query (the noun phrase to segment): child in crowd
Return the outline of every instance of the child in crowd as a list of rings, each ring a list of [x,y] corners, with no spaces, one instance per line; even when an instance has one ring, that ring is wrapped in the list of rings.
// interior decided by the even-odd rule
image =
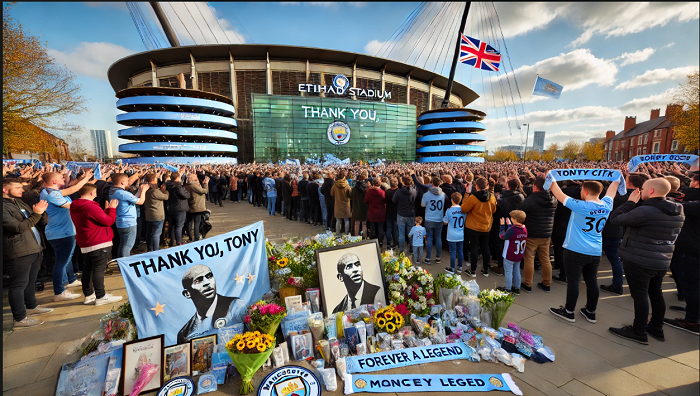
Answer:
[[[501,218],[499,237],[505,241],[503,252],[505,281],[505,287],[496,288],[501,291],[510,292],[515,295],[519,295],[520,290],[519,287],[521,281],[520,270],[520,265],[525,249],[527,237],[527,230],[524,224],[526,217],[525,212],[518,210],[514,210],[509,213],[510,218]]]
[[[458,259],[457,273],[462,273],[463,255],[464,227],[466,216],[461,210],[460,203],[462,199],[462,195],[455,191],[451,196],[452,206],[447,210],[443,220],[444,224],[448,224],[447,234],[447,238],[450,254],[450,267],[445,268],[446,273],[451,274],[455,274],[455,260]]]
[[[409,237],[413,236],[412,244],[413,248],[414,260],[414,264],[416,265],[420,264],[422,257],[426,233],[426,229],[421,225],[423,218],[418,215],[415,219],[415,226],[411,228],[409,233]]]

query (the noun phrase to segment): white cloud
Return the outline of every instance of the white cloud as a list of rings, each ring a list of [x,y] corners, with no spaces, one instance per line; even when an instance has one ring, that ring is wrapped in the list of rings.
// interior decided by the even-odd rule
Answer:
[[[369,55],[376,56],[383,46],[388,42],[385,42],[387,41],[381,42],[377,40],[371,40],[370,42],[365,45],[364,49],[365,53]]]
[[[576,47],[588,42],[594,35],[604,35],[608,37],[622,36],[636,33],[659,26],[664,26],[671,22],[685,22],[698,19],[700,15],[700,3],[692,2],[621,3],[606,2],[602,3],[571,3],[560,9],[561,13],[584,30],[582,34],[569,45]]]
[[[643,98],[634,99],[620,106],[619,109],[627,116],[637,116],[639,120],[646,120],[646,116],[649,114],[651,109],[665,109],[667,104],[671,102],[676,89],[675,88],[671,88],[659,94],[653,95]]]
[[[531,3],[519,2],[507,3],[496,2],[495,5],[503,35],[506,38],[514,37],[535,30],[544,28],[557,17],[557,11],[564,5],[553,3]],[[478,13],[489,15],[494,19],[493,7],[486,3],[472,3],[470,14],[472,20],[478,16],[474,7],[479,6]],[[487,26],[482,26],[480,21],[476,22],[478,27],[475,27],[475,31],[480,31]],[[497,30],[497,35],[500,37],[501,32]],[[490,30],[491,25],[487,24]]]
[[[623,82],[613,89],[615,90],[624,90],[632,88],[656,84],[668,81],[683,81],[686,77],[688,75],[698,70],[697,66],[687,66],[671,69],[659,68],[661,69],[648,70],[641,75],[636,76],[630,80]]]
[[[620,117],[620,110],[618,109],[600,106],[585,106],[577,108],[571,109],[550,110],[546,110],[531,112],[527,114],[527,119],[533,126],[540,127],[581,121],[582,120],[603,120]]]
[[[110,65],[120,59],[136,52],[132,50],[119,45],[105,42],[82,42],[70,53],[64,52],[53,49],[48,50],[49,55],[55,58],[58,64],[66,65],[69,70],[77,74],[102,80],[107,80],[107,72]]]
[[[194,2],[167,2],[168,6],[162,9],[171,23],[177,35],[180,39],[182,45],[186,45],[223,44],[228,43],[235,44],[244,43],[245,41],[241,34],[236,31],[220,12],[206,3]],[[156,20],[155,15],[151,7],[147,7],[154,20]]]
[[[624,53],[618,57],[612,60],[624,60],[619,66],[624,66],[645,61],[652,55],[654,54],[655,50],[650,47],[640,50],[631,53]]]

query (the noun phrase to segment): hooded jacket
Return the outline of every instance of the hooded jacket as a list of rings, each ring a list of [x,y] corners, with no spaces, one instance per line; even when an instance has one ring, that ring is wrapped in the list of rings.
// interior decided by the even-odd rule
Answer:
[[[496,215],[501,218],[509,217],[510,212],[515,209],[523,202],[525,198],[521,192],[517,190],[504,190],[497,201],[497,210]]]
[[[350,205],[351,189],[348,184],[347,180],[343,178],[344,179],[336,180],[331,190],[331,195],[334,199],[334,215],[336,219],[351,218],[352,214]]]
[[[393,200],[393,196],[399,190],[390,188],[385,191],[386,207],[386,220],[396,222],[397,218],[397,207]]]
[[[568,208],[564,206],[561,202],[557,202],[553,224],[552,238],[556,239],[560,247],[565,239],[572,211]],[[562,192],[569,197],[573,199],[581,200],[581,186],[577,184],[573,186],[562,188]],[[606,223],[605,228],[613,227]],[[615,198],[617,204],[619,199]],[[621,231],[619,238],[622,237]],[[605,231],[603,231],[603,235],[605,236]],[[613,207],[616,208],[619,204]]]
[[[618,239],[622,239],[624,235],[624,228],[618,225],[614,225],[607,221],[602,232],[602,236],[605,238]],[[613,201],[613,212],[622,205],[627,202],[630,195],[635,189],[627,189],[626,194],[622,195],[616,194]],[[557,228],[555,222],[555,232],[558,232]],[[580,195],[580,188],[579,190],[579,197]],[[574,197],[570,195],[573,199]],[[567,221],[568,224],[568,218]]]
[[[76,229],[76,245],[81,248],[86,248],[106,243],[112,241],[114,235],[111,226],[116,222],[116,208],[103,209],[96,201],[84,199],[77,199],[71,203],[70,210],[70,215],[73,223]]]
[[[372,222],[381,223],[385,221],[386,217],[386,193],[380,188],[369,188],[365,194],[364,201],[368,207],[368,212],[367,221]]]
[[[524,223],[528,231],[528,238],[550,238],[553,230],[554,215],[556,210],[557,200],[549,191],[540,191],[529,194],[525,200],[516,208],[525,212],[527,217]]]
[[[191,195],[188,199],[188,207],[190,213],[200,213],[206,211],[206,198],[205,194],[209,193],[208,186],[202,187],[199,181],[191,182],[188,181],[183,188]]]
[[[178,212],[187,212],[189,209],[188,199],[190,198],[190,194],[186,191],[184,187],[181,183],[177,183],[171,180],[166,182],[166,189],[169,193],[168,204],[168,210],[171,214]]]
[[[334,204],[334,199],[331,194],[331,190],[334,184],[334,180],[330,178],[324,178],[324,182],[322,186],[321,187],[321,192],[323,195],[327,206],[333,206]]]
[[[365,200],[365,196],[369,186],[367,180],[358,180],[351,191],[351,205],[353,218],[357,221],[367,221],[368,215],[368,206]]]
[[[466,214],[465,228],[480,232],[486,232],[490,231],[493,219],[492,215],[496,212],[497,204],[495,197],[487,190],[473,192],[466,200],[463,200],[461,207],[462,212]]]
[[[647,269],[657,271],[667,271],[673,255],[674,245],[681,230],[685,217],[682,204],[661,197],[646,199],[643,204],[635,208],[635,202],[628,201],[610,214],[608,221],[614,225],[626,227],[622,243],[618,251],[619,257]]]
[[[415,217],[415,202],[417,194],[417,189],[413,186],[403,186],[396,191],[392,197],[392,201],[396,204],[397,212],[398,216],[413,218],[411,217]]]
[[[161,221],[165,220],[164,202],[168,200],[170,194],[166,191],[161,191],[158,187],[158,185],[154,183],[149,190],[146,191],[146,195],[143,206],[146,221]]]

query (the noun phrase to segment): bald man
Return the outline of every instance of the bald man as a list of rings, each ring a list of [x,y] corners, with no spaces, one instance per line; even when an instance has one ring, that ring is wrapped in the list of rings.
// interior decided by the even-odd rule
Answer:
[[[192,300],[197,311],[178,333],[177,344],[188,342],[190,339],[200,337],[209,333],[214,329],[218,329],[230,325],[239,320],[245,310],[245,306],[239,298],[219,295],[216,291],[216,281],[210,268],[204,265],[199,264],[190,268],[183,276],[182,281],[183,289],[182,293],[185,298]]]
[[[345,286],[348,293],[338,305],[334,308],[333,313],[342,312],[359,307],[364,304],[372,304],[377,301],[385,302],[384,296],[380,292],[380,287],[369,283],[364,280],[360,259],[355,253],[347,253],[340,258],[337,264],[338,278]]]
[[[634,303],[635,318],[633,325],[620,328],[609,327],[609,331],[618,336],[645,345],[649,344],[647,334],[660,341],[664,341],[663,322],[666,307],[661,286],[671,260],[675,246],[675,241],[679,234],[685,218],[682,204],[665,199],[672,187],[665,178],[649,179],[638,189],[631,193],[627,202],[611,213],[609,221],[612,225],[627,227],[618,253],[623,262],[623,268]],[[647,323],[649,312],[649,299],[651,303],[651,320]],[[641,197],[643,204],[635,207]]]

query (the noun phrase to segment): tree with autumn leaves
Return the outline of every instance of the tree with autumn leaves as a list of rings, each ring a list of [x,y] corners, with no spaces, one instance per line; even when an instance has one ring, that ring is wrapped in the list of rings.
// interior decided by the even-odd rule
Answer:
[[[46,144],[41,131],[78,131],[78,126],[65,121],[65,115],[81,114],[87,111],[83,106],[85,100],[80,94],[81,85],[75,83],[75,76],[64,67],[60,65],[48,54],[46,44],[25,32],[20,24],[10,16],[11,3],[3,7],[3,153],[8,155],[18,151],[43,152]]]
[[[671,114],[671,120],[675,125],[675,137],[690,153],[699,149],[699,125],[700,119],[699,106],[700,100],[699,77],[699,72],[697,71],[687,76],[688,80],[685,84],[681,84],[673,98],[673,103],[681,106],[681,111],[677,111]]]

